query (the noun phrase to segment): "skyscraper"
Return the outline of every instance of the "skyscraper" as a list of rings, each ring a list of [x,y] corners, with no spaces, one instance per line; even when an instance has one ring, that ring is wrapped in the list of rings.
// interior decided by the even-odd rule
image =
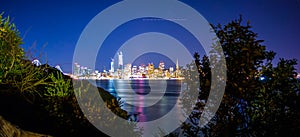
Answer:
[[[178,60],[177,58],[176,65],[176,70],[179,70],[179,65]]]
[[[114,59],[111,59],[111,60],[110,66],[111,64],[110,68],[111,66],[110,72],[114,72]]]
[[[121,69],[122,69],[123,65],[123,55],[121,51],[118,53],[118,68]]]
[[[175,77],[178,78],[180,77],[181,73],[179,66],[178,60],[177,58],[176,65]]]
[[[159,68],[160,70],[164,70],[164,68],[165,66],[163,61],[162,60],[159,64]]]

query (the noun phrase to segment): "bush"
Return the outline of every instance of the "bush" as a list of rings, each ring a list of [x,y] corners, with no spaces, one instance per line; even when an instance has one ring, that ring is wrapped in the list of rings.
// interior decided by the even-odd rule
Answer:
[[[24,50],[19,46],[23,43],[19,32],[14,24],[10,22],[10,17],[5,18],[4,19],[0,13],[0,73],[0,87],[5,87],[7,93],[14,94],[20,94],[26,97],[28,101],[32,103],[35,99],[37,95],[40,96],[39,91],[44,90],[44,86],[48,84],[46,81],[48,78],[48,74],[42,70],[46,69],[45,68],[34,66],[25,56]]]
[[[19,46],[23,43],[19,33],[14,24],[10,23],[9,17],[3,19],[0,13],[0,96],[0,105],[2,110],[0,113],[12,120],[25,129],[27,128],[56,136],[103,136],[104,134],[93,126],[86,118],[78,104],[74,93],[76,92],[84,95],[89,94],[85,87],[80,88],[80,91],[74,91],[70,78],[64,75],[56,69],[53,68],[48,65],[35,66],[31,62],[25,55],[24,50]],[[107,117],[108,110],[103,107],[107,107],[117,115],[125,119],[128,118],[127,112],[121,109],[119,100],[118,100],[107,92],[102,89],[98,91],[104,100],[104,102],[99,109],[93,106],[95,96],[92,96],[86,100],[84,108],[85,107],[96,113],[89,119],[100,121],[101,126],[112,127],[116,125],[112,123],[115,119],[112,117]],[[126,121],[115,130],[118,131],[126,129],[132,132],[132,136],[140,136],[140,132],[135,128],[135,124],[131,124]]]
[[[52,97],[56,96],[59,97],[63,97],[70,96],[71,94],[70,90],[71,84],[71,80],[69,79],[63,79],[63,74],[62,74],[59,72],[57,72],[56,77],[53,73],[49,74],[51,75],[49,76],[52,82],[51,82],[46,86],[47,92],[43,95]]]
[[[5,18],[2,17],[2,14],[0,14],[0,63],[0,82],[2,83],[6,83],[11,81],[7,80],[8,75],[12,72],[16,72],[20,67],[21,62],[24,56],[24,52],[22,48],[18,45],[22,44],[22,40],[21,40],[19,31],[17,30],[15,25],[11,23],[9,17]]]

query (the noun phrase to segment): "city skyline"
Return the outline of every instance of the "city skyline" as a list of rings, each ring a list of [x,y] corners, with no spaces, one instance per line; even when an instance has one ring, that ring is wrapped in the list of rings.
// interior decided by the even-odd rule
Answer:
[[[1,12],[4,12],[4,16],[9,15],[19,30],[24,42],[23,46],[27,51],[30,47],[35,46],[37,50],[43,52],[42,63],[48,62],[52,66],[60,65],[63,70],[71,73],[73,52],[77,41],[83,29],[94,16],[119,1],[93,1],[89,2],[83,1],[57,1],[53,0],[37,1],[30,0],[28,1],[5,1],[0,6]],[[294,58],[300,60],[298,41],[300,38],[300,17],[298,13],[300,12],[300,5],[299,0],[283,1],[284,0],[272,1],[240,1],[236,0],[228,2],[224,1],[219,2],[205,1],[207,2],[195,1],[191,1],[183,0],[182,2],[190,6],[196,10],[211,23],[215,25],[219,23],[223,25],[239,17],[239,15],[243,15],[244,20],[250,20],[254,32],[258,33],[258,39],[265,40],[264,45],[266,45],[267,49],[275,51],[277,55],[275,59],[275,64],[281,58],[285,58],[289,59]],[[179,30],[178,26],[169,22],[158,22],[161,24],[150,24],[154,22],[144,21],[142,25],[140,19],[127,23],[108,38],[102,47],[106,47],[111,50],[103,49],[108,53],[99,53],[98,67],[104,66],[109,67],[110,60],[114,55],[118,48],[123,43],[130,38],[138,34],[145,32],[154,31],[159,32],[163,31],[167,34],[172,34],[180,41],[186,41],[185,46],[190,46],[193,50],[201,53],[200,55],[204,55],[200,45],[190,38],[184,38],[180,36],[189,35],[182,30],[175,34],[175,30]],[[198,47],[198,49],[194,50],[193,47]],[[298,73],[300,68],[297,64]]]
[[[165,65],[164,61],[161,60],[157,66],[153,62],[149,62],[144,64],[140,64],[140,65],[123,62],[123,55],[122,51],[118,51],[117,63],[115,63],[115,59],[111,58],[110,67],[109,69],[98,70],[94,70],[88,67],[84,66],[81,65],[76,62],[74,62],[74,66],[73,70],[74,70],[72,74],[67,74],[76,79],[83,79],[87,78],[98,79],[108,78],[119,79],[143,78],[156,78],[154,79],[161,78],[181,78],[181,73],[180,68],[184,67],[183,66],[179,66],[179,62],[177,58],[176,62],[176,66],[172,65],[168,66]],[[59,67],[61,66],[55,66],[62,72],[64,71]],[[38,62],[40,61],[36,60],[32,63]]]

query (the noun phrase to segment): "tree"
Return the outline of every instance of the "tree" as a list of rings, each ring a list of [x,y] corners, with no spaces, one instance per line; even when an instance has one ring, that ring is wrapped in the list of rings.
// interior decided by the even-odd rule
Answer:
[[[253,114],[251,119],[252,123],[251,127],[255,133],[259,130],[260,134],[267,136],[295,136],[299,135],[299,130],[300,128],[299,123],[300,121],[298,120],[300,115],[299,106],[300,99],[299,96],[299,84],[296,78],[297,73],[295,71],[294,65],[298,64],[295,59],[290,60],[282,59],[282,57],[276,67],[272,67],[272,64],[269,62],[262,68],[261,73],[262,76],[260,82],[261,88],[257,94],[251,102],[250,101],[251,107],[248,108],[260,108],[260,111],[253,109],[248,109],[249,113]]]
[[[276,54],[272,51],[268,51],[263,44],[263,40],[257,40],[258,34],[251,30],[250,22],[243,24],[241,16],[240,18],[229,23],[225,26],[220,25],[212,26],[220,41],[220,44],[223,50],[227,68],[227,76],[225,92],[220,106],[215,116],[206,126],[201,128],[197,126],[197,123],[192,124],[200,118],[207,101],[211,86],[211,67],[210,62],[215,61],[213,54],[208,57],[204,55],[200,62],[200,57],[196,52],[195,57],[195,63],[198,69],[200,84],[198,102],[194,108],[196,113],[192,113],[182,127],[184,134],[189,135],[220,136],[278,136],[283,135],[290,131],[297,131],[299,136],[300,125],[294,120],[300,116],[299,111],[299,85],[295,77],[295,68],[296,60],[289,60],[281,59],[276,67],[271,64]],[[216,43],[210,53],[218,53],[218,47]]]

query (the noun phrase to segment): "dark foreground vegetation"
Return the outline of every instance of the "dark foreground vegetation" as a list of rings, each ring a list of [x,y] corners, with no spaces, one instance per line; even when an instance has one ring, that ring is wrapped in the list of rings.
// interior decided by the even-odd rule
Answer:
[[[210,56],[202,56],[195,54],[195,62],[187,66],[187,69],[183,71],[189,90],[183,92],[184,96],[182,100],[184,108],[193,107],[193,112],[187,120],[182,124],[180,133],[174,132],[168,136],[176,136],[180,135],[191,136],[300,136],[300,111],[299,82],[296,78],[297,73],[294,67],[297,62],[293,59],[280,59],[277,65],[273,65],[272,62],[276,54],[272,51],[268,51],[264,45],[262,40],[257,39],[258,35],[252,31],[249,23],[243,23],[241,18],[224,25],[218,25],[213,27],[220,41],[213,46]],[[46,64],[39,66],[33,65],[21,47],[22,41],[16,28],[9,20],[9,18],[4,18],[0,14],[0,121],[0,130],[8,132],[14,130],[19,133],[18,129],[23,129],[28,131],[40,133],[53,136],[90,136],[106,136],[91,124],[83,114],[74,95],[78,93],[82,95],[87,94],[86,90],[78,91],[74,90],[71,80],[68,76],[65,76],[59,71]],[[200,117],[203,117],[203,111],[208,101],[208,97],[211,89],[217,89],[219,85],[212,85],[212,68],[216,68],[221,67],[212,65],[211,62],[218,62],[223,55],[225,57],[227,70],[226,69],[227,78],[217,77],[226,82],[225,93],[216,115],[203,127],[198,126]],[[127,112],[121,109],[119,100],[103,90],[99,88],[99,92],[105,103],[99,108],[94,108],[92,96],[83,103],[83,106],[97,113],[88,119],[102,122],[100,124],[111,129],[114,119],[106,116],[107,111],[102,108],[107,106],[116,114],[124,119],[128,119]],[[133,124],[128,123],[124,123],[115,127],[115,132],[132,131],[132,136],[141,136],[141,130],[137,130]],[[189,102],[194,99],[199,100],[195,106]],[[191,89],[195,90],[199,95],[190,94]],[[220,76],[223,71],[217,71],[213,73]],[[224,54],[221,54],[218,44],[222,47]],[[8,130],[2,125],[8,125],[6,127],[11,127],[12,130]],[[77,81],[80,85],[88,81]],[[1,137],[6,135],[2,132]],[[11,123],[17,126],[10,126]]]
[[[182,126],[183,134],[189,136],[229,136],[227,137],[239,136],[300,136],[300,89],[299,80],[296,78],[297,74],[295,66],[298,62],[294,59],[285,59],[281,58],[275,66],[272,61],[277,53],[267,50],[265,45],[263,45],[263,40],[258,40],[258,34],[252,31],[252,27],[249,22],[243,22],[242,17],[225,25],[218,25],[213,27],[220,41],[213,46],[210,56],[204,56],[201,58],[196,52],[195,57],[194,69],[192,65],[188,65],[188,69],[184,72],[188,83],[193,83],[189,85],[192,89],[196,89],[199,94],[197,98],[198,102],[194,107],[194,111]],[[213,93],[211,100],[207,99],[212,90],[220,89],[220,85],[213,85],[212,80],[212,68],[215,68],[214,74],[222,81],[226,82],[225,92],[223,96],[222,101],[216,113],[206,126],[202,127],[198,126],[200,117],[206,117],[206,115],[202,115],[204,111],[205,105],[214,105],[214,97],[217,92]],[[183,105],[187,108],[191,106],[188,102],[194,97],[189,91],[184,93]],[[218,70],[220,67],[221,56],[225,57],[227,70],[226,71]],[[194,81],[199,81],[200,78],[200,90],[197,89]],[[227,78],[221,77],[223,72],[227,72]],[[217,45],[222,47],[224,55],[221,54],[220,49]],[[208,104],[209,100],[213,103]],[[217,62],[212,65],[211,62]],[[200,75],[188,75],[191,74],[196,74]]]
[[[0,99],[0,108],[1,124],[0,126],[1,136],[10,136],[12,131],[14,131],[16,136],[20,136],[19,131],[14,129],[19,129],[19,128],[30,131],[59,137],[76,136],[80,137],[85,136],[106,136],[89,122],[82,112],[75,97],[75,93],[82,95],[88,94],[84,87],[81,91],[74,91],[73,85],[70,78],[64,75],[59,71],[46,64],[40,66],[36,66],[30,62],[30,58],[26,57],[25,53],[21,47],[22,41],[16,28],[9,20],[9,18],[3,18],[0,14]],[[99,108],[94,108],[93,103],[95,103],[92,97],[83,101],[83,107],[87,108],[96,112],[99,115],[90,115],[90,120],[100,121],[100,125],[111,129],[114,119],[113,117],[106,117],[107,110],[103,109],[106,106],[117,115],[125,119],[128,119],[127,112],[121,109],[119,100],[99,87],[98,90],[105,103]],[[117,127],[127,130],[132,131],[132,136],[139,136],[140,132],[138,130],[134,130],[135,126],[132,124],[128,123],[119,124]],[[76,81],[77,85],[82,85],[89,82],[87,81]],[[115,128],[116,132],[122,130]],[[18,127],[9,126],[12,124]]]

